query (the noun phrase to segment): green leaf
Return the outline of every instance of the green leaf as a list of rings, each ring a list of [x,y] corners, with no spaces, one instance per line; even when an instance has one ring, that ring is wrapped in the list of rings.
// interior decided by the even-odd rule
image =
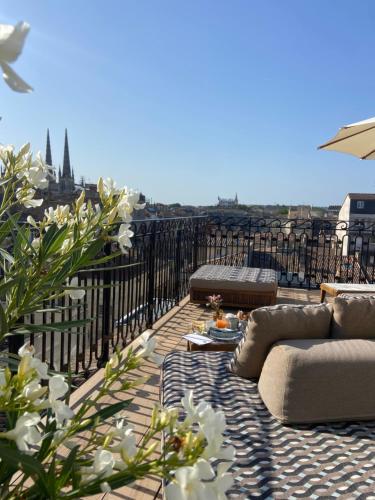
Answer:
[[[48,454],[50,449],[50,445],[54,437],[54,434],[56,430],[56,422],[55,420],[51,420],[46,427],[43,432],[44,435],[42,443],[38,453],[34,456],[38,459],[41,463]]]
[[[52,245],[54,238],[56,234],[59,230],[57,225],[58,224],[54,223],[50,225],[47,232],[43,236],[40,248],[40,255],[46,256],[48,252],[49,247]]]
[[[38,485],[43,493],[49,498],[48,485],[48,479],[46,474],[38,460],[36,460],[33,456],[24,454],[16,448],[2,443],[0,447],[0,458],[10,466],[17,469],[21,469],[26,476],[27,477],[31,477],[38,482]]]
[[[94,415],[90,416],[79,428],[80,432],[84,430],[88,430],[94,426],[96,422],[102,422],[128,407],[131,403],[133,399],[128,399],[130,400],[122,401],[118,402],[111,405],[109,405],[104,408],[100,410]]]
[[[93,266],[105,263],[117,257],[122,255],[122,252],[120,251],[116,251],[118,252],[115,252],[110,255],[106,256],[96,259],[89,261],[88,263],[81,267]],[[83,272],[88,272],[85,270],[83,270]]]
[[[92,482],[66,494],[65,498],[70,499],[74,499],[81,498],[85,496],[93,495],[98,493],[102,493],[101,487],[101,483],[106,482],[110,485],[112,490],[115,490],[121,487],[132,483],[138,479],[145,477],[149,473],[151,468],[151,464],[145,464],[142,468],[142,470],[140,466],[137,467],[137,474],[132,473],[127,470],[116,473],[109,477],[105,478],[98,479]]]
[[[60,249],[63,243],[66,238],[69,228],[65,225],[58,229],[55,225],[55,229],[51,237],[47,238],[47,241],[45,241],[47,236],[49,236],[51,229],[49,229],[43,239],[42,248],[42,252],[45,258],[46,257],[54,253]]]
[[[11,264],[14,264],[14,259],[12,255],[2,248],[0,248],[0,255],[7,261]]]
[[[10,235],[14,226],[14,223],[12,219],[9,219],[4,222],[0,222],[0,244],[3,242],[6,237]],[[13,216],[15,222],[17,223],[18,220],[20,216],[20,214],[15,215],[17,216]]]
[[[38,333],[44,331],[50,331],[63,332],[71,328],[83,326],[93,321],[94,318],[88,318],[86,319],[60,322],[51,324],[43,324],[39,325],[33,324],[28,324],[16,325],[15,330],[12,330],[12,334],[19,334]],[[70,333],[75,333],[74,331]]]
[[[4,277],[1,281],[0,279],[0,297],[5,297],[6,292],[7,292],[14,286],[18,283],[19,279],[20,278],[13,278],[6,281],[4,281]]]
[[[79,259],[78,259],[76,264],[78,268],[80,268],[88,264],[91,260],[97,256],[102,249],[105,243],[102,239],[97,239],[88,246],[86,250],[83,251]]]
[[[67,278],[71,275],[73,263],[73,256],[70,256],[63,265],[61,269],[56,273],[53,275],[53,279],[51,283],[52,286],[55,287],[60,284],[65,282]]]
[[[21,305],[23,301],[25,292],[26,281],[25,278],[20,276],[18,280],[17,286],[16,289],[16,303],[17,305]]]
[[[7,333],[9,330],[9,326],[6,317],[3,307],[0,302],[0,332],[2,335]]]
[[[2,186],[11,181],[12,179],[12,177],[8,177],[10,178],[2,179],[0,181],[0,186]]]
[[[77,454],[79,450],[79,445],[78,445],[71,449],[71,450],[68,456],[64,460],[63,466],[57,481],[57,484],[59,488],[63,488],[66,484],[70,478],[73,467],[75,466]]]
[[[12,221],[13,225],[13,238],[15,241],[13,251],[16,260],[24,260],[25,254],[22,249],[23,244],[33,251],[35,251],[31,245],[31,232],[29,226],[24,226],[17,223],[20,214],[14,215],[8,213],[8,218]],[[16,238],[14,238],[14,232],[16,232]]]

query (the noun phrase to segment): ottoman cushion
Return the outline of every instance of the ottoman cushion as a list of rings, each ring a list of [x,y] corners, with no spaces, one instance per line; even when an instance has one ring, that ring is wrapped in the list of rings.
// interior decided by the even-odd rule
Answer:
[[[211,289],[214,291],[229,290],[235,289],[248,291],[252,290],[265,292],[272,291],[276,292],[278,285],[277,272],[271,269],[263,269],[244,267],[225,266],[217,265],[204,265],[197,270],[190,278],[190,286],[194,288]]]
[[[375,297],[371,296],[344,296],[340,295],[335,298],[333,305],[332,338],[370,338],[375,339]]]
[[[375,419],[375,341],[362,339],[339,340],[327,339],[318,340],[289,340],[277,343],[270,352],[264,365],[258,386],[261,397],[271,414],[283,423],[305,423]]]
[[[248,324],[245,338],[239,345],[231,361],[229,369],[234,373],[245,378],[259,377],[264,363],[272,345],[281,340],[291,339],[324,338],[329,336],[332,311],[331,306],[327,304],[305,306],[297,305],[279,305],[260,308],[252,311]]]

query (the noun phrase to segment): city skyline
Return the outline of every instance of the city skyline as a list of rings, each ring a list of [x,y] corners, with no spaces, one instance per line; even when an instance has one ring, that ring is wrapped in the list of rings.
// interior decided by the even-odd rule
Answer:
[[[158,202],[203,205],[215,204],[218,196],[228,199],[237,191],[240,202],[246,204],[308,204],[325,206],[342,203],[347,192],[375,192],[374,165],[341,154],[317,151],[317,146],[332,137],[342,125],[370,117],[373,113],[370,107],[375,79],[368,65],[374,39],[373,26],[375,7],[369,0],[355,6],[350,1],[326,3],[320,0],[312,4],[289,0],[281,5],[275,0],[266,3],[209,1],[181,4],[164,0],[154,4],[111,1],[106,11],[100,2],[53,4],[5,0],[0,10],[2,22],[29,21],[31,29],[22,57],[15,64],[15,68],[35,90],[29,95],[14,95],[5,85],[0,88],[1,109],[0,142],[18,145],[30,140],[34,150],[45,151],[45,130],[50,127],[53,150],[65,128],[69,129],[71,158],[78,175],[94,183],[100,175],[107,175],[142,192]]]

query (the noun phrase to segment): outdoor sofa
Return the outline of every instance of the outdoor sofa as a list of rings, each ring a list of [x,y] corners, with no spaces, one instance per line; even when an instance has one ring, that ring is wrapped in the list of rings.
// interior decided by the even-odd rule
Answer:
[[[175,352],[168,355],[164,363],[162,389],[162,403],[167,406],[180,406],[180,401],[187,388],[195,391],[197,400],[205,400],[225,412],[227,423],[226,442],[236,448],[236,459],[232,469],[236,481],[229,493],[230,498],[328,498],[340,496],[347,498],[368,498],[375,491],[375,468],[373,459],[375,455],[375,298],[339,296],[332,305],[291,306],[281,305],[257,309],[251,313],[246,336],[234,355],[226,352]]]

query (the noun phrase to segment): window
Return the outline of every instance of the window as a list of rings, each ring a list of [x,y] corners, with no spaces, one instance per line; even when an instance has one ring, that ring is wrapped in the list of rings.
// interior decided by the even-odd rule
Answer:
[[[357,209],[363,209],[365,204],[364,201],[357,201]]]

